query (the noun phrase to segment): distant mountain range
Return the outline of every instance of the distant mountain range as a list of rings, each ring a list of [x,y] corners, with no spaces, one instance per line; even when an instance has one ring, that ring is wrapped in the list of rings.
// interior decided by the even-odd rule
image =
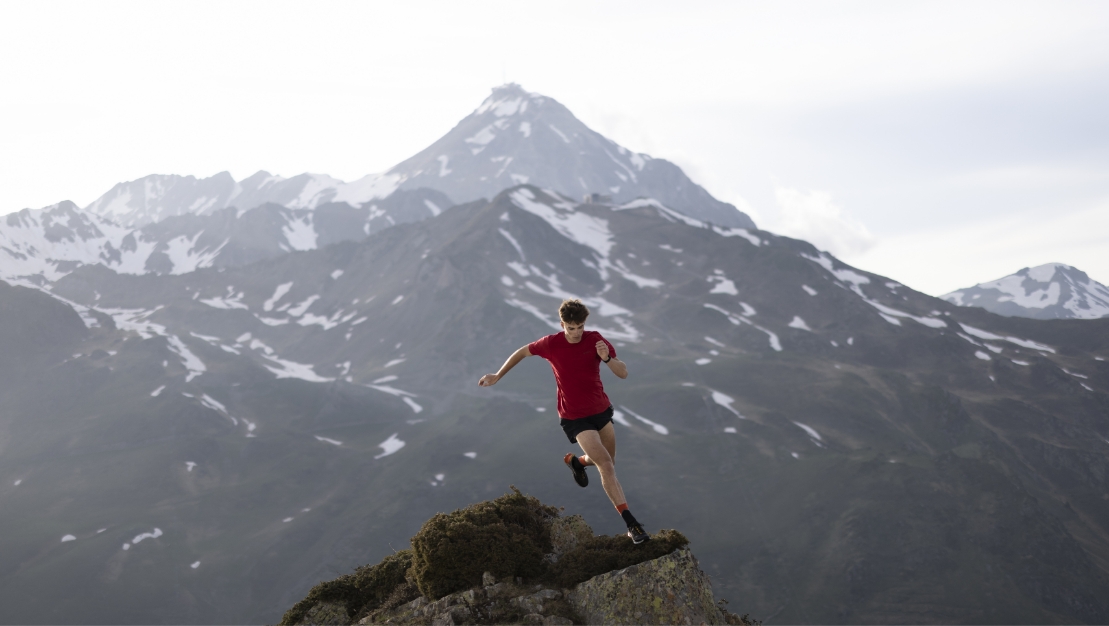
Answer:
[[[593,310],[587,325],[611,339],[631,374],[623,381],[602,372],[620,434],[620,473],[632,507],[650,530],[681,528],[729,609],[774,623],[1104,623],[1109,621],[1109,456],[1109,319],[1041,320],[1008,317],[927,296],[881,276],[852,268],[806,242],[698,217],[657,198],[599,198],[536,184],[508,184],[488,199],[465,202],[420,180],[359,204],[319,195],[314,204],[211,207],[147,221],[141,206],[130,227],[69,204],[7,216],[1,234],[0,311],[0,606],[11,623],[271,623],[314,585],[400,549],[430,515],[503,494],[511,485],[584,516],[598,532],[619,533],[623,526],[597,484],[579,489],[560,460],[572,448],[558,429],[551,370],[539,359],[527,359],[493,389],[475,383],[523,343],[556,331],[558,302],[580,296]],[[504,98],[501,89],[474,115],[493,122],[544,108]],[[488,132],[525,135],[515,124]]]
[[[725,227],[755,228],[752,219],[729,204],[718,201],[667,161],[631,152],[588,128],[554,99],[527,92],[515,84],[496,88],[479,108],[431,146],[382,175],[370,175],[349,184],[326,175],[304,174],[287,179],[261,171],[237,183],[226,171],[202,180],[191,176],[155,175],[119,184],[81,211],[71,202],[10,214],[0,224],[0,279],[43,283],[55,280],[83,264],[99,263],[122,273],[181,273],[205,267],[220,267],[256,261],[292,250],[305,250],[343,240],[357,241],[384,227],[434,216],[457,203],[492,197],[504,188],[524,182],[581,196],[594,193],[599,201],[621,203],[648,196],[687,216]]]
[[[458,203],[491,198],[508,186],[527,183],[579,197],[589,194],[609,196],[618,204],[641,197],[652,197],[689,216],[723,226],[755,228],[754,222],[734,206],[717,200],[670,162],[632,152],[588,128],[558,101],[509,84],[497,88],[479,107],[434,144],[382,174],[373,174],[349,183],[321,174],[303,174],[287,179],[261,171],[237,183],[226,171],[202,180],[190,176],[154,175],[117,185],[85,209],[125,227],[137,227],[177,215],[203,215],[232,206],[245,210],[268,203],[295,209],[312,209],[327,203],[346,203],[356,207],[387,197],[398,189],[434,189]]]
[[[962,289],[940,296],[944,300],[962,306],[977,306],[1001,315],[1025,317],[1040,319],[1091,319],[1109,317],[1109,288],[1093,280],[1084,272],[1076,268],[1058,263],[1051,263],[1031,268],[1025,268],[1013,274],[997,280]]]

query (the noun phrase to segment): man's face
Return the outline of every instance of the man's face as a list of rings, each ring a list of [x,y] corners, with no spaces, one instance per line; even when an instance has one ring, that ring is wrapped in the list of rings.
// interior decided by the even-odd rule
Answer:
[[[564,330],[564,335],[569,343],[577,343],[581,340],[584,330],[584,323],[566,322],[559,322]]]

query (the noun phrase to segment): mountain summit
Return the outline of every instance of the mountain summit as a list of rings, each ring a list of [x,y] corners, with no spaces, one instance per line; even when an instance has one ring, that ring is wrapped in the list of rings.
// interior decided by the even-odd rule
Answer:
[[[1093,280],[1084,272],[1076,268],[1059,263],[1051,263],[1031,268],[1025,268],[1011,275],[993,281],[954,291],[939,297],[960,306],[977,306],[1001,315],[1042,319],[1095,319],[1109,316],[1109,288]]]
[[[527,183],[579,197],[594,193],[620,203],[647,196],[691,217],[726,227],[756,228],[751,218],[731,205],[715,199],[671,162],[632,152],[592,130],[554,99],[526,91],[514,83],[497,87],[481,105],[437,142],[383,174],[372,174],[348,183],[324,174],[305,173],[287,179],[262,171],[238,182],[226,171],[201,180],[192,176],[155,175],[117,184],[85,209],[128,228],[141,227],[173,216],[210,214],[233,205],[242,212],[270,202],[291,209],[312,209],[328,203],[345,203],[358,207],[386,198],[399,189],[429,188],[444,193],[456,204],[495,196],[505,188]]]
[[[479,107],[434,144],[388,171],[402,178],[401,188],[427,187],[443,192],[458,203],[492,197],[507,187],[526,183],[577,196],[597,194],[611,197],[617,204],[649,196],[691,217],[724,226],[756,228],[752,219],[729,204],[719,201],[687,177],[681,169],[668,161],[634,153],[587,127],[559,102],[511,83],[496,88]]]

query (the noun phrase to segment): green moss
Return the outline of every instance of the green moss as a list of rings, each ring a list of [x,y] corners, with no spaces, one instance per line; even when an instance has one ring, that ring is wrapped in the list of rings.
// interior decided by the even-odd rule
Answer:
[[[627,567],[663,556],[688,545],[689,541],[683,534],[675,530],[661,530],[645,543],[636,546],[627,535],[607,536],[596,536],[580,544],[563,555],[551,569],[549,576],[559,586],[568,588],[598,575]]]
[[[308,595],[285,613],[280,624],[290,626],[303,622],[312,610],[319,605],[332,604],[341,606],[346,612],[344,623],[350,623],[356,615],[367,613],[390,601],[397,602],[396,591],[402,590],[406,582],[406,574],[412,565],[413,553],[408,549],[386,557],[377,565],[360,567],[352,573],[319,584],[312,588]],[[312,621],[320,621],[314,614]]]
[[[542,556],[551,551],[550,521],[559,515],[557,509],[543,504],[536,498],[524,495],[513,486],[512,492],[492,501],[481,502],[448,514],[438,514],[426,522],[412,540],[414,556],[413,578],[421,593],[427,598],[439,598],[454,592],[481,585],[483,571],[488,571],[498,578],[512,577],[535,578],[545,573],[546,564]]]

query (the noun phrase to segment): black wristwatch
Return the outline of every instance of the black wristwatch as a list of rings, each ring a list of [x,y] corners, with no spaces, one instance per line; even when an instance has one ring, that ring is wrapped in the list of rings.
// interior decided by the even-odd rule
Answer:
[[[607,363],[606,364],[610,361],[612,357],[607,358],[609,359],[603,360],[603,363]]]

